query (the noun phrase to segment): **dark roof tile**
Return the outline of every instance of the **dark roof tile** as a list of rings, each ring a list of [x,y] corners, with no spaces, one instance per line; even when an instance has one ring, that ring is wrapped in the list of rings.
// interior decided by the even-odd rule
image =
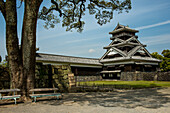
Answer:
[[[37,61],[43,61],[58,62],[70,63],[81,64],[86,64],[99,65],[101,66],[102,65],[99,61],[99,59],[91,58],[76,57],[71,56],[57,55],[51,54],[37,53],[36,58]]]

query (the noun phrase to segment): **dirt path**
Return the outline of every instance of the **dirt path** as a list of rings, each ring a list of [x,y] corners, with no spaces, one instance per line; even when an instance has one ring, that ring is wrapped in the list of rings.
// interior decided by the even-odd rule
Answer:
[[[62,100],[48,100],[50,99],[44,100],[40,100],[36,103],[21,103],[17,105],[4,105],[0,104],[0,113],[149,113],[170,113],[170,88],[152,88],[154,89],[149,89],[129,90],[116,90],[113,92],[107,92],[101,93],[103,92],[83,93],[73,93],[63,94],[64,96]]]

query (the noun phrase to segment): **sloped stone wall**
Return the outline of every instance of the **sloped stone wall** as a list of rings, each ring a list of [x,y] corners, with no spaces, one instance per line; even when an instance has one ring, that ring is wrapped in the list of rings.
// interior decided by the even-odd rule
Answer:
[[[34,86],[38,88],[43,87],[53,87],[60,88],[58,89],[62,92],[68,92],[69,86],[68,74],[72,73],[71,72],[71,69],[69,65],[42,65],[41,63],[37,63],[36,68],[36,78],[35,82],[36,80],[36,86]]]
[[[58,87],[59,88],[61,92],[68,92],[69,86],[68,73],[69,75],[71,73],[71,69],[69,65],[61,65],[59,66],[52,66],[52,77],[53,81],[52,79],[53,83],[53,87]]]

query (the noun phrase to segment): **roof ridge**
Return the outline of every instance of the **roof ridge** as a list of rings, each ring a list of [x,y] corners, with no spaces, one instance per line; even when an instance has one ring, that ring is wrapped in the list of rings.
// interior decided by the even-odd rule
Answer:
[[[99,60],[101,58],[90,58],[82,57],[72,56],[62,55],[52,54],[42,53],[38,53],[36,54],[47,55],[56,56],[69,57],[76,58],[89,59]]]

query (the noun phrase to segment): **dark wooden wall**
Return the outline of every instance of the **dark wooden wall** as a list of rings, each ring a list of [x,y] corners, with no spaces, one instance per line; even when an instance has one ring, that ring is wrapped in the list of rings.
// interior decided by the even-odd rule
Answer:
[[[71,67],[71,69],[75,76],[100,76],[100,72],[102,71],[102,68],[96,68],[82,67]]]

